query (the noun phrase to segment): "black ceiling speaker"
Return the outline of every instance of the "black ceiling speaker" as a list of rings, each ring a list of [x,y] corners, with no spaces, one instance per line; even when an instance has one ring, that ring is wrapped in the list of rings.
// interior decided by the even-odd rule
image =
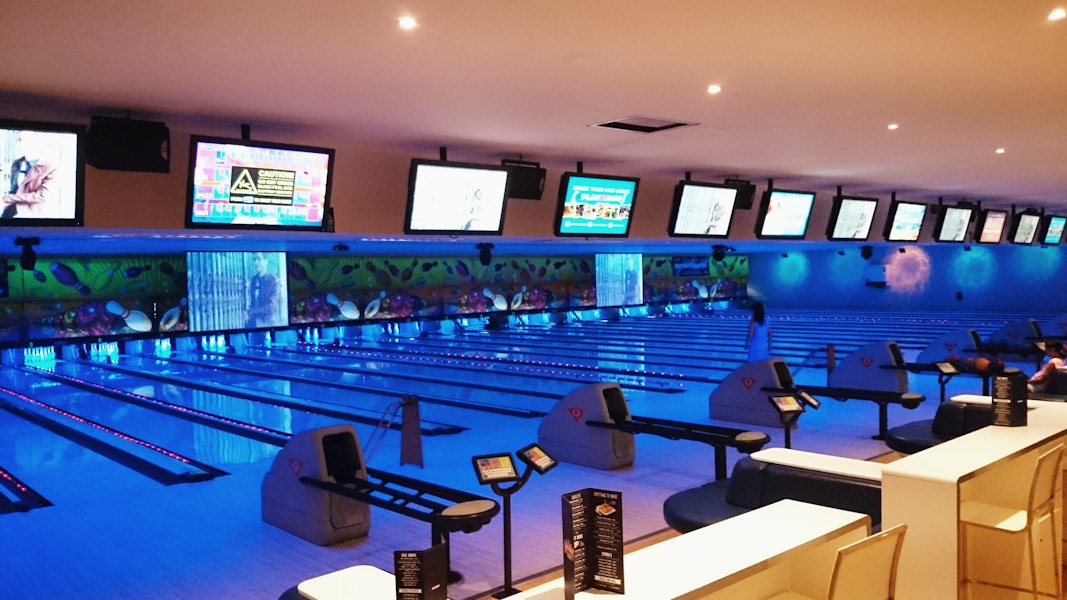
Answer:
[[[91,121],[87,136],[86,153],[86,163],[99,169],[109,170],[166,173],[170,173],[170,149],[169,128],[161,122],[94,116]]]
[[[508,198],[540,200],[544,189],[546,174],[546,170],[540,167],[540,163],[518,160],[503,159],[500,163],[508,169]]]

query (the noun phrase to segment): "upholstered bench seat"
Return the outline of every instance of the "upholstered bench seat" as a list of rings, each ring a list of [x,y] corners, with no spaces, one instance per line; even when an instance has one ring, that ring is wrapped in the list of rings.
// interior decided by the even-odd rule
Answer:
[[[707,484],[673,494],[665,500],[663,510],[666,523],[676,531],[687,532],[784,499],[790,499],[868,514],[876,527],[881,521],[880,464],[853,459],[776,448],[761,451],[739,459],[728,479]],[[759,460],[763,453],[769,461]]]

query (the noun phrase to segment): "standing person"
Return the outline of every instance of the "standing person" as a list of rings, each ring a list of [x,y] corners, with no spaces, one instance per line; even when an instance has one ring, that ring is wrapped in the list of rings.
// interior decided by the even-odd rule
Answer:
[[[748,362],[770,358],[772,332],[765,315],[764,305],[759,301],[751,305],[752,316],[750,321],[746,343],[748,347]]]
[[[1044,392],[1048,386],[1055,372],[1065,368],[1065,355],[1063,346],[1061,341],[1057,340],[1045,341],[1042,346],[1048,361],[1032,376],[1028,379],[1028,390],[1032,392]]]
[[[55,189],[56,166],[43,157],[43,141],[39,132],[23,130],[19,132],[17,142],[21,156],[13,161],[10,168],[10,185],[0,199],[0,219],[9,219],[18,216],[41,216],[48,204],[54,203]]]
[[[246,327],[252,328],[284,325],[280,321],[279,315],[280,307],[280,285],[277,276],[267,271],[268,263],[265,253],[261,252],[255,252],[253,258],[253,265],[255,273],[248,282],[248,293],[249,305],[247,311]]]

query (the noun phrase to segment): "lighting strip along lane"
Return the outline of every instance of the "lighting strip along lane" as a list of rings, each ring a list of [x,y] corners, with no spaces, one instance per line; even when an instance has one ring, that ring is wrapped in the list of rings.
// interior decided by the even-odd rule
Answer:
[[[0,465],[0,486],[6,489],[19,500],[13,501],[5,496],[0,496],[0,514],[15,512],[25,512],[37,508],[50,507],[54,504],[21,481],[5,468]]]
[[[84,418],[9,389],[0,387],[0,394],[13,398],[30,407],[25,407],[0,397],[0,407],[8,411],[132,469],[165,485],[209,480],[228,472],[181,455],[106,426]],[[78,429],[79,426],[96,432],[113,436],[116,442],[134,444],[134,449],[149,450],[148,456],[161,457],[183,464],[185,469],[179,472],[172,471],[148,459]],[[66,424],[35,411],[49,411],[56,416],[70,420],[74,424]]]
[[[186,407],[154,398],[115,388],[108,387],[98,383],[33,367],[27,366],[23,369],[37,374],[44,378],[120,400],[129,402],[136,405],[248,438],[273,445],[283,445],[289,439],[290,434],[200,410]]]

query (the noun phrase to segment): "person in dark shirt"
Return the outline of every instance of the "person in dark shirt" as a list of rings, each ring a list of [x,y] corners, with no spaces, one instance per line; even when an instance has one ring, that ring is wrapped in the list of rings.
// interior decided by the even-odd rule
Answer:
[[[252,328],[284,325],[279,315],[280,307],[280,284],[277,276],[267,271],[268,262],[264,252],[255,252],[253,259],[255,273],[249,281],[248,286],[249,305],[247,311],[247,318],[246,327]]]

